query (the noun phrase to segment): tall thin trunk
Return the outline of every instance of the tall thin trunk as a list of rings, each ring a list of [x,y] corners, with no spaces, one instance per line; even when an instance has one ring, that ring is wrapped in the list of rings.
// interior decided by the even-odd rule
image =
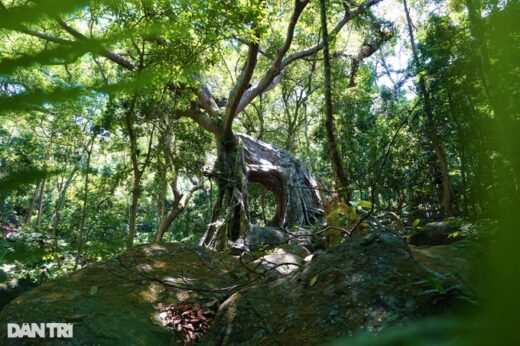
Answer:
[[[489,100],[495,114],[500,117],[503,115],[503,107],[497,99],[495,90],[491,78],[491,71],[489,55],[484,36],[484,29],[483,29],[481,16],[478,12],[480,11],[480,0],[466,0],[466,6],[468,10],[468,14],[470,25],[470,30],[476,41],[476,48],[479,56],[480,74],[483,82],[484,90]]]
[[[95,140],[95,136],[93,136],[86,151],[87,155],[85,177],[84,189],[83,194],[83,202],[79,225],[78,227],[79,231],[79,235],[78,239],[77,250],[74,269],[76,269],[79,264],[79,262],[83,249],[84,228],[87,217],[88,198],[89,192],[90,167],[91,157],[93,147]]]
[[[492,192],[487,187],[493,184],[496,179],[493,172],[493,166],[490,151],[485,149],[488,148],[487,141],[489,129],[482,126],[479,122],[479,117],[476,105],[470,96],[465,95],[464,109],[466,113],[471,116],[471,121],[474,126],[475,133],[472,135],[473,141],[473,150],[476,154],[473,159],[468,161],[471,168],[473,178],[472,187],[470,190],[474,216],[479,216],[483,213],[485,214],[495,208],[490,206],[488,202],[492,200]]]
[[[0,193],[0,222],[4,222],[4,212],[5,202],[7,195],[6,193]]]
[[[310,124],[308,114],[307,105],[305,104],[303,105],[304,123],[304,128],[303,133],[304,135],[305,149],[307,157],[310,158],[312,157],[311,145],[310,144],[311,142],[309,136],[309,132]],[[315,173],[316,171],[315,160],[310,159],[308,163],[309,163],[312,172]]]
[[[67,191],[72,183],[74,177],[77,171],[79,170],[81,161],[78,161],[69,175],[60,193],[60,195],[55,207],[54,218],[52,227],[54,238],[54,246],[57,252],[59,248],[59,243],[58,238],[59,234],[58,229],[60,224],[61,218],[61,212],[65,205]],[[59,255],[57,259],[58,268],[61,268],[61,261]]]
[[[171,188],[174,196],[174,199],[172,207],[169,212],[165,216],[161,216],[160,224],[158,229],[153,238],[153,242],[160,242],[164,234],[169,228],[173,222],[182,210],[179,208],[180,198],[182,196],[178,191],[176,186],[177,182],[177,178],[176,176],[170,183]]]
[[[468,204],[470,203],[468,198],[467,177],[467,173],[466,147],[466,139],[465,130],[458,117],[458,113],[454,103],[450,92],[447,93],[449,105],[452,117],[456,126],[458,137],[458,151],[460,163],[460,167],[462,184],[462,191],[461,195],[462,199],[462,205],[460,209],[464,217],[468,217],[469,213]]]
[[[137,138],[134,129],[134,112],[137,100],[137,96],[134,96],[130,108],[125,115],[125,123],[130,142],[130,152],[133,174],[133,178],[131,194],[131,199],[130,212],[128,224],[129,230],[127,241],[127,248],[132,248],[136,232],[136,225],[137,211],[139,204],[139,199],[141,192],[140,186],[141,172],[139,168],[139,164],[137,150]]]
[[[142,178],[151,158],[152,145],[154,136],[155,126],[152,129],[149,140],[146,155],[144,162],[139,162],[138,151],[137,135],[134,128],[135,116],[135,108],[137,100],[137,96],[134,96],[131,106],[125,115],[125,123],[130,142],[131,157],[133,173],[132,193],[129,220],[129,231],[127,241],[127,249],[131,248],[133,245],[136,233],[136,224],[139,205],[139,200],[142,192],[141,183]]]
[[[427,134],[430,138],[431,144],[437,159],[437,161],[442,177],[442,197],[441,204],[447,216],[452,216],[453,212],[451,202],[451,187],[448,164],[438,133],[437,127],[434,119],[431,98],[430,94],[423,76],[421,75],[418,82],[419,90],[422,97],[428,127]],[[407,2],[407,0],[403,0],[404,8],[407,20],[408,30],[414,61],[417,71],[420,71],[421,65],[419,58],[414,36],[411,18]]]
[[[140,184],[141,179],[140,175],[134,175],[134,181],[133,179],[131,202],[130,208],[129,225],[129,232],[127,242],[127,248],[132,248],[133,244],[136,233],[136,229],[137,213],[139,206],[139,200],[141,193],[141,188]]]
[[[36,202],[38,198],[38,195],[40,190],[41,182],[38,182],[36,185],[34,192],[33,197],[31,201],[30,205],[27,211],[25,219],[24,224],[27,225],[30,223],[33,213]]]
[[[329,40],[327,26],[326,0],[320,0],[321,27],[323,46],[323,56],[325,83],[325,107],[326,123],[325,121],[328,148],[331,156],[332,166],[335,177],[336,184],[336,188],[340,196],[345,200],[349,202],[350,198],[348,190],[349,186],[349,181],[346,170],[343,163],[339,152],[335,135],[335,129],[333,115],[332,95],[331,76],[331,71],[329,51]]]
[[[59,225],[61,216],[61,212],[65,205],[66,197],[67,192],[73,180],[76,173],[80,167],[79,161],[73,168],[66,180],[61,191],[60,192],[58,200],[55,207],[53,225],[52,227],[55,237],[57,237],[57,232]]]
[[[165,164],[161,164],[160,170],[158,173],[160,181],[160,189],[158,198],[157,205],[159,212],[157,216],[157,226],[160,227],[162,221],[166,214],[167,192],[168,187],[167,178],[167,168]]]
[[[39,204],[37,218],[37,223],[36,227],[40,230],[41,226],[43,215],[43,209],[45,197],[46,182],[46,178],[44,178],[41,184],[40,194],[39,199]]]

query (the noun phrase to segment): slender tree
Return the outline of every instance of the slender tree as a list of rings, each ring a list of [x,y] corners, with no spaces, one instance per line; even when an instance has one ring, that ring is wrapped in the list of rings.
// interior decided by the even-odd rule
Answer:
[[[451,196],[451,185],[448,164],[443,146],[440,138],[439,137],[437,126],[434,117],[432,102],[430,93],[426,85],[423,73],[419,75],[418,85],[420,94],[423,100],[424,111],[426,116],[427,130],[427,135],[430,139],[431,145],[435,153],[437,161],[442,177],[442,192],[440,201],[446,215],[451,216],[453,215]],[[421,71],[422,64],[419,58],[418,52],[413,31],[413,25],[408,5],[407,0],[403,0],[403,3],[407,21],[407,25],[414,64],[417,72]]]
[[[347,171],[344,166],[338,147],[336,139],[334,120],[332,98],[331,71],[329,44],[329,37],[327,25],[327,11],[326,0],[320,0],[320,9],[321,27],[323,50],[324,80],[325,112],[325,123],[327,138],[327,143],[332,163],[332,167],[336,182],[335,187],[342,199],[348,202],[350,198],[348,191],[349,185],[349,180],[347,175]]]

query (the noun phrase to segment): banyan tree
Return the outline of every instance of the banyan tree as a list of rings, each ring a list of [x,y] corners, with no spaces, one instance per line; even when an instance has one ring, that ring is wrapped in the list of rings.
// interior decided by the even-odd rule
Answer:
[[[199,22],[187,21],[183,25],[192,26],[190,35],[179,35],[169,27],[189,12],[168,3],[150,1],[143,4],[136,2],[125,7],[123,2],[116,7],[106,7],[114,11],[113,16],[129,19],[127,12],[132,14],[131,18],[140,18],[137,24],[143,21],[147,23],[141,30],[114,30],[126,32],[129,37],[124,38],[137,50],[135,54],[130,54],[117,45],[110,45],[104,41],[94,42],[93,37],[67,18],[51,17],[55,24],[52,31],[33,30],[20,23],[17,29],[24,34],[33,36],[46,42],[65,47],[92,47],[89,52],[96,56],[105,58],[118,66],[120,75],[146,76],[147,69],[160,68],[168,77],[159,80],[160,87],[174,95],[189,95],[190,102],[182,102],[169,108],[176,118],[190,118],[205,130],[214,135],[217,148],[217,158],[213,174],[218,187],[218,197],[215,203],[212,219],[202,243],[210,248],[221,249],[227,246],[227,241],[239,238],[251,227],[248,205],[247,187],[250,182],[258,182],[273,193],[276,199],[276,212],[270,224],[281,227],[297,226],[314,222],[322,213],[321,204],[315,183],[304,165],[288,153],[244,135],[238,135],[233,132],[233,123],[256,98],[274,88],[280,82],[286,69],[299,60],[312,58],[323,49],[323,43],[303,37],[305,31],[299,30],[298,23],[305,11],[309,12],[307,20],[313,20],[312,0],[293,0],[292,5],[282,6],[281,11],[287,11],[288,19],[286,28],[270,37],[265,24],[266,9],[271,8],[270,1],[259,0],[247,3],[254,7],[248,9],[239,23],[230,22],[225,18],[203,18]],[[181,41],[209,23],[210,30],[215,34],[214,40],[231,40],[232,44],[248,50],[236,66],[240,72],[226,98],[216,100],[204,80],[204,66],[211,67],[211,62],[200,64],[190,70],[191,82],[186,75],[176,80],[176,71],[196,58],[188,54],[180,54],[187,51],[176,47],[190,47],[191,40]],[[366,0],[365,2],[337,1],[334,16],[337,20],[329,32],[329,37],[333,40],[351,20],[359,17],[382,0]],[[133,160],[135,170],[128,244],[132,246],[135,234],[136,215],[140,193],[140,182],[143,172],[137,161]],[[137,89],[126,116],[129,136],[133,133],[138,125],[131,117],[131,112],[135,110],[135,101],[140,93]],[[247,35],[238,38],[233,34],[218,36],[223,24],[234,25]],[[235,6],[217,1],[207,1],[217,13],[226,13]],[[137,158],[135,139],[132,145],[132,157]],[[209,40],[207,32],[202,32],[200,39]],[[298,35],[302,35],[296,44],[294,38]],[[176,62],[175,57],[187,59]],[[352,62],[356,62],[356,57],[351,57]]]
[[[219,194],[212,221],[202,240],[202,244],[210,248],[221,249],[225,247],[229,241],[233,241],[242,237],[253,227],[249,210],[248,199],[248,184],[257,182],[274,195],[276,203],[276,210],[273,218],[269,221],[269,225],[282,228],[289,228],[303,226],[315,223],[323,213],[322,205],[316,181],[310,174],[303,162],[294,158],[291,154],[287,152],[243,134],[238,134],[234,136],[236,155],[232,161],[217,161],[214,174],[220,179],[219,186]],[[232,170],[232,175],[222,175],[222,172],[228,172]]]
[[[228,245],[228,240],[236,240],[251,228],[248,208],[247,187],[249,182],[258,182],[275,195],[277,205],[275,215],[271,223],[276,226],[285,227],[314,222],[322,212],[321,203],[315,182],[302,163],[292,158],[290,154],[244,135],[234,135],[233,130],[233,122],[249,104],[259,96],[275,87],[280,81],[286,68],[296,61],[310,57],[321,51],[324,47],[321,42],[303,49],[291,52],[296,27],[302,13],[310,2],[309,0],[295,0],[284,41],[271,59],[270,66],[257,81],[252,80],[257,74],[257,63],[259,58],[261,37],[260,32],[255,32],[255,39],[247,43],[248,48],[247,57],[240,74],[224,105],[219,106],[207,87],[200,88],[197,102],[186,115],[215,135],[217,146],[217,158],[214,173],[218,186],[218,194],[211,222],[202,240],[203,245],[220,251]],[[330,38],[336,36],[346,24],[381,0],[370,0],[352,9],[344,2],[344,13],[329,34]]]

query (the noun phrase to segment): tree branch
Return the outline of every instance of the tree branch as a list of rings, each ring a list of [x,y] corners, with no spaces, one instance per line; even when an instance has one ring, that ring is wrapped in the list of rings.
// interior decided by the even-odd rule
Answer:
[[[371,0],[364,3],[357,7],[355,11],[346,11],[344,16],[336,25],[330,32],[329,35],[331,38],[338,34],[345,25],[350,21],[365,11],[369,8],[377,4],[383,0]],[[291,54],[286,57],[283,62],[283,68],[287,67],[290,64],[297,60],[307,57],[316,53],[323,48],[323,44],[321,43],[316,45]]]
[[[55,36],[24,27],[24,26],[20,25],[19,29],[17,31],[51,42],[62,44],[72,44],[76,42],[70,40]]]
[[[118,54],[110,51],[100,45],[101,51],[98,53],[102,56],[114,62],[120,66],[128,70],[132,71],[136,69],[136,67],[134,63],[130,61],[125,59]],[[95,41],[87,37],[69,25],[60,18],[56,18],[57,21],[62,28],[74,38],[80,41],[87,41],[95,43]]]
[[[294,37],[295,28],[302,12],[309,2],[309,0],[295,0],[295,3],[292,15],[289,23],[285,40],[282,46],[278,49],[276,58],[271,67],[257,85],[256,87],[245,93],[241,98],[235,113],[240,113],[253,99],[268,89],[273,81],[282,71],[282,62],[285,55],[290,48]]]
[[[292,14],[284,44],[278,51],[276,59],[269,70],[265,74],[259,82],[256,87],[251,89],[243,95],[236,112],[239,113],[259,95],[272,89],[281,79],[281,75],[286,67],[295,61],[315,54],[323,48],[322,42],[313,46],[285,56],[290,48],[293,39],[295,27],[303,10],[309,1],[302,1],[296,0],[294,9]],[[383,0],[370,0],[357,7],[353,12],[345,5],[345,13],[342,18],[328,34],[331,38],[337,35],[347,23],[364,12],[369,8],[381,2]]]
[[[200,126],[211,133],[216,134],[220,133],[220,128],[217,123],[213,118],[206,114],[196,109],[188,111],[178,113],[180,117],[186,117],[190,118],[194,121]]]
[[[227,106],[223,125],[224,133],[230,133],[233,120],[237,114],[237,108],[242,96],[248,88],[256,66],[257,62],[259,46],[258,42],[251,42],[249,45],[247,61],[234,87],[231,91],[228,98],[228,104]]]
[[[351,67],[348,87],[350,88],[356,85],[355,81],[355,77],[362,61],[367,58],[374,54],[384,43],[391,39],[395,34],[391,31],[385,31],[378,22],[376,23],[377,37],[370,41],[366,40],[364,41],[356,55],[351,57]]]

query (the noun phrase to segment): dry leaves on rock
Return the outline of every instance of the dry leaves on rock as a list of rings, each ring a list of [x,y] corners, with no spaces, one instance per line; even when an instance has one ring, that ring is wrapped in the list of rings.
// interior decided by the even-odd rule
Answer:
[[[218,301],[214,301],[205,305],[193,305],[183,302],[178,303],[167,306],[163,306],[163,304],[159,304],[159,318],[163,326],[173,329],[182,334],[185,342],[189,343],[195,340],[206,332],[214,318],[218,305]]]

